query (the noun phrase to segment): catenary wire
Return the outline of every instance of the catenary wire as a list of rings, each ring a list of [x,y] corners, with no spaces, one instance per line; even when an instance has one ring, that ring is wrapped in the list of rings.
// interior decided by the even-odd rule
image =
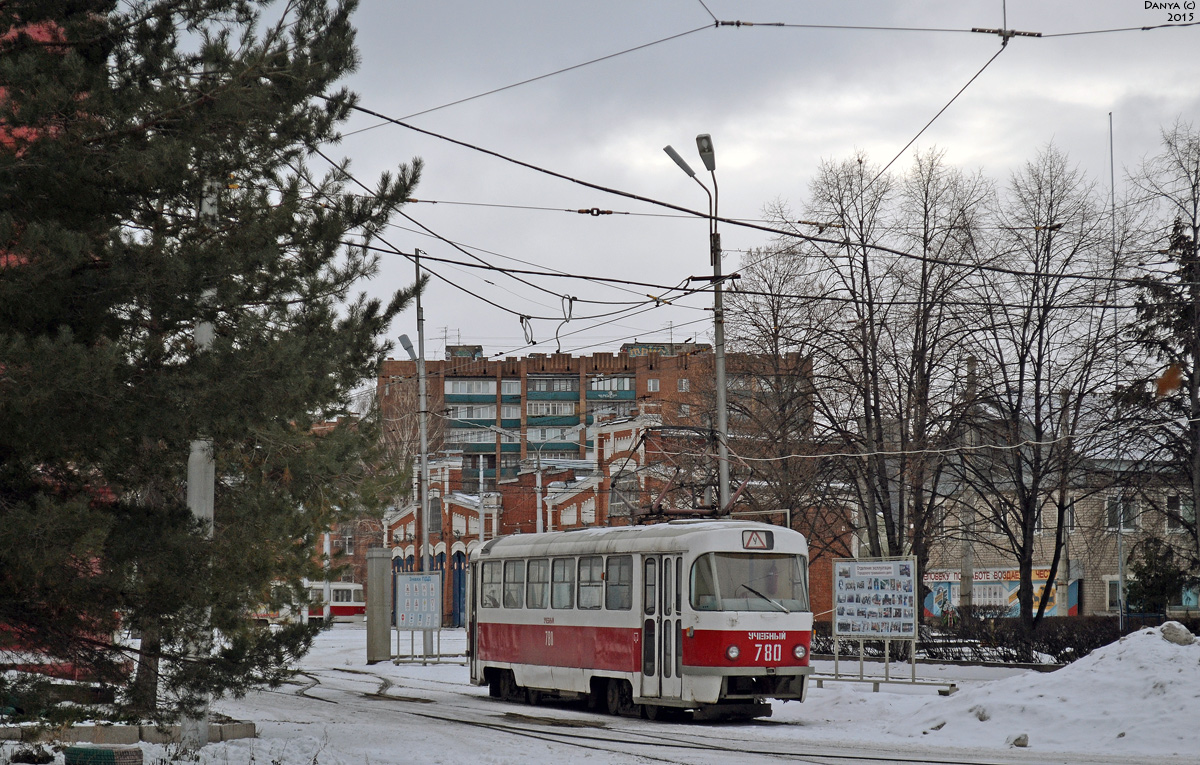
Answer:
[[[515,88],[598,63],[684,37],[710,28],[710,25],[706,25],[662,38],[614,53],[603,56],[510,84],[410,114],[402,119],[410,119]],[[386,120],[377,124],[343,134],[344,137],[368,131],[389,124]]]
[[[919,255],[872,243],[812,236],[734,218],[711,216],[705,212],[579,179],[511,157],[490,149],[415,126],[359,105],[350,105],[350,109],[363,112],[381,118],[392,124],[478,152],[527,169],[602,192],[681,212],[699,218],[710,219],[733,226],[751,229],[817,244],[826,244],[840,247],[851,245],[887,253],[918,262],[1015,276],[1038,277],[1038,273],[986,264],[966,264],[925,255]],[[1084,274],[1068,274],[1063,277],[1076,280],[1138,284],[1140,280],[1132,277],[1119,277]]]

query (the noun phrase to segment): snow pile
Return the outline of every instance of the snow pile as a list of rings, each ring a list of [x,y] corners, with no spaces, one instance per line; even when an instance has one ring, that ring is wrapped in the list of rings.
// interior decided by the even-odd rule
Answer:
[[[1200,730],[1192,719],[1200,704],[1200,642],[1189,641],[1190,634],[1183,626],[1171,621],[1159,628],[1148,628],[1129,635],[1056,672],[1022,674],[935,700],[888,726],[888,733],[923,738],[932,744],[985,747],[1027,746],[1033,750],[1187,755],[1200,751]]]

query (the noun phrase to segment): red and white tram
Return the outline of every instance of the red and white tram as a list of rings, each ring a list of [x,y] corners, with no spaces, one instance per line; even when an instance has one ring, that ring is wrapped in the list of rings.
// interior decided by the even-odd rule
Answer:
[[[616,714],[656,716],[665,709],[690,710],[697,719],[770,716],[769,699],[804,700],[813,622],[808,600],[806,539],[796,531],[754,522],[686,520],[649,526],[602,528],[502,537],[486,542],[471,554],[468,600],[468,640],[472,683],[488,686],[492,696],[535,703],[543,695],[588,699],[590,706]]]

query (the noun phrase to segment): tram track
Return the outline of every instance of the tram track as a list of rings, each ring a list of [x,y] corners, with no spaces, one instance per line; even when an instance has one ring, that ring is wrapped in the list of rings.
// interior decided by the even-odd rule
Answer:
[[[744,757],[749,755],[789,762],[809,763],[813,765],[832,765],[836,763],[877,763],[881,764],[926,763],[930,765],[1012,765],[1019,762],[1029,762],[1028,757],[1001,760],[982,757],[961,758],[932,756],[926,751],[909,755],[887,755],[876,753],[813,751],[785,751],[728,743],[699,740],[690,732],[661,733],[633,731],[627,728],[615,728],[605,723],[589,724],[568,718],[544,717],[508,712],[503,716],[517,719],[512,723],[493,720],[472,720],[410,710],[405,713],[412,716],[531,738],[612,754],[630,755],[660,762],[693,763],[694,757],[676,758],[650,752],[629,751],[626,747],[646,747]],[[545,730],[531,729],[530,724],[547,726]],[[597,729],[594,733],[579,728]]]
[[[594,713],[573,714],[569,707],[552,702],[547,710],[561,710],[564,714],[536,714],[537,707],[527,707],[453,689],[465,684],[423,679],[412,683],[411,691],[418,685],[442,686],[436,691],[470,699],[476,703],[467,703],[395,693],[400,689],[410,689],[410,677],[401,685],[375,672],[337,667],[297,673],[300,687],[289,691],[273,691],[331,704],[394,702],[397,713],[443,724],[473,728],[610,755],[637,758],[641,761],[692,765],[707,754],[722,759],[752,757],[772,761],[825,765],[927,763],[931,765],[1012,765],[1030,761],[1031,753],[1023,752],[1010,758],[982,755],[941,753],[924,749],[907,752],[855,751],[835,745],[826,747],[805,746],[786,751],[781,748],[796,742],[776,741],[774,747],[760,739],[757,745],[735,740],[732,736],[709,735],[688,723],[646,723],[660,729],[636,730],[637,723],[619,724],[627,718],[612,718]],[[335,700],[310,693],[333,675],[358,676],[375,687],[367,689],[325,685],[324,691],[349,697]],[[747,732],[753,740],[753,727],[782,728],[792,723],[762,720],[739,723],[738,730]],[[1060,756],[1038,752],[1034,761],[1067,765],[1082,761],[1068,753]],[[422,705],[427,710],[405,709],[406,705]],[[485,709],[490,704],[509,709]]]

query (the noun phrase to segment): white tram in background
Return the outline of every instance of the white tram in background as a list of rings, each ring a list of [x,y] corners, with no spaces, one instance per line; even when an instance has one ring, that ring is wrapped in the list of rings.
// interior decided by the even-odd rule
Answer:
[[[496,538],[475,549],[471,555],[468,594],[468,646],[472,683],[489,686],[491,696],[535,703],[544,695],[588,699],[589,706],[613,713],[657,718],[663,710],[690,710],[696,719],[770,716],[769,699],[804,700],[813,622],[808,600],[806,539],[796,531],[754,522],[685,520],[649,526],[598,528]]]

